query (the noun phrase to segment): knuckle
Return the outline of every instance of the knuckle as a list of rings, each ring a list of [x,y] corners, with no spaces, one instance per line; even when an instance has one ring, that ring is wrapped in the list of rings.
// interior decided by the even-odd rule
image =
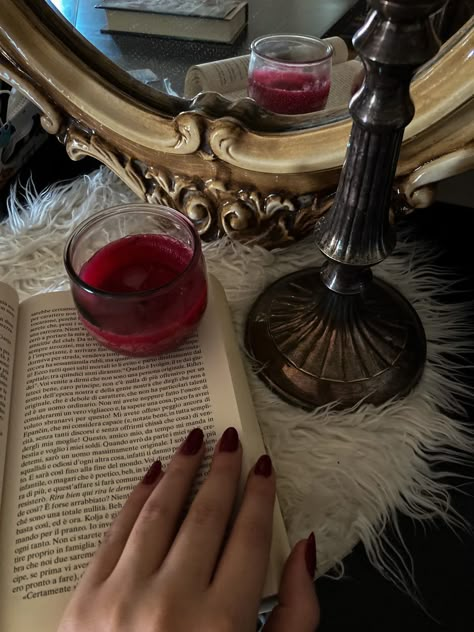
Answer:
[[[265,502],[271,501],[275,494],[275,486],[274,479],[270,478],[271,479],[264,478],[260,476],[251,476],[248,481],[246,489],[246,493],[251,495],[251,497],[255,497],[258,501]]]
[[[223,475],[228,476],[233,476],[236,472],[240,472],[240,460],[235,457],[235,453],[223,453],[221,452],[216,455],[212,461],[211,474],[214,473],[219,476]]]
[[[119,528],[115,521],[108,528],[103,535],[101,542],[101,546],[106,546],[114,543],[118,536],[119,532]]]
[[[174,456],[167,466],[165,471],[167,478],[174,477],[180,477],[188,471],[189,460],[179,454]]]
[[[171,630],[176,621],[177,613],[175,609],[169,606],[162,600],[161,603],[157,604],[154,615],[154,628],[158,630]]]
[[[167,501],[160,497],[156,498],[150,497],[142,509],[139,516],[137,523],[141,526],[146,528],[150,523],[154,523],[164,521],[172,514],[171,504]]]
[[[238,617],[233,615],[231,612],[220,612],[214,614],[212,624],[212,628],[211,632],[236,632],[241,630],[239,624]]]
[[[214,455],[212,459],[209,476],[213,476],[217,477],[223,475],[230,477],[230,476],[234,477],[237,473],[240,480],[240,476],[242,465],[242,456],[240,451],[232,452],[217,451]]]
[[[253,480],[246,488],[242,506],[242,511],[255,519],[264,520],[271,516],[273,512],[275,493],[274,488],[271,486],[258,484],[261,482]]]
[[[119,629],[122,621],[126,618],[127,612],[126,601],[121,598],[112,599],[109,590],[100,590],[98,595],[93,596],[87,595],[87,608],[84,608],[85,596],[81,598],[77,599],[77,595],[67,607],[63,615],[62,624],[57,632],[70,632],[81,629],[95,630],[100,628],[101,632],[112,632]],[[105,602],[108,607],[103,607]]]
[[[108,606],[106,612],[104,612],[103,620],[108,622],[108,628],[105,630],[112,632],[112,630],[118,629],[121,623],[127,616],[127,608],[125,605],[126,602],[122,599],[117,603],[108,601]]]
[[[215,500],[206,500],[202,499],[195,502],[190,509],[188,516],[189,520],[193,525],[195,527],[202,527],[214,523],[220,519],[224,511],[222,505]]]
[[[267,545],[271,537],[271,528],[267,521],[263,520],[259,517],[255,516],[247,516],[242,519],[240,526],[240,532],[248,547],[250,548],[259,550],[263,547]]]
[[[184,481],[188,481],[193,473],[192,463],[190,461],[186,456],[178,459],[173,459],[165,471],[165,475],[168,481],[168,485],[173,488],[175,487],[181,487]]]

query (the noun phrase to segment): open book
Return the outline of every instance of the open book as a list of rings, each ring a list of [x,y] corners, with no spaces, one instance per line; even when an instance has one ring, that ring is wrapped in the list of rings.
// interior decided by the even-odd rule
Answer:
[[[248,68],[250,59],[250,54],[192,66],[188,70],[185,78],[184,93],[185,98],[192,98],[201,92],[209,91],[218,92],[231,101],[247,97]],[[363,67],[362,63],[356,59],[348,60],[349,52],[346,43],[339,36],[323,40],[333,46],[333,62],[331,87],[325,111],[348,106],[352,93],[352,85],[356,76]]]
[[[206,432],[208,451],[201,478],[209,464],[212,445],[226,426],[233,425],[239,430],[244,449],[244,476],[264,449],[223,289],[215,279],[210,279],[209,304],[197,333],[174,352],[156,358],[137,359],[120,356],[100,346],[80,324],[69,292],[47,293],[30,298],[20,304],[15,290],[0,283],[0,489],[4,489],[0,507],[0,631],[5,632],[54,632],[70,594],[108,526],[136,482],[157,457],[165,464],[190,429],[198,425]],[[276,505],[271,560],[264,595],[276,594],[279,576],[289,547],[280,509]]]

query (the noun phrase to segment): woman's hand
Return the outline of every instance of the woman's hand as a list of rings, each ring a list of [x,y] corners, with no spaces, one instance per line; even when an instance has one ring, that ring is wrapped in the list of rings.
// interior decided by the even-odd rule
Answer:
[[[211,469],[182,524],[178,526],[191,486],[204,454],[203,433],[197,428],[190,433],[163,473],[159,462],[154,463],[141,482],[133,491],[109,530],[76,589],[62,619],[58,632],[255,632],[257,615],[269,558],[275,490],[275,478],[270,458],[265,454],[259,459],[249,475],[240,509],[224,547],[223,543],[237,493],[242,454],[236,429],[228,428],[216,446]],[[279,602],[265,627],[265,632],[314,632],[319,620],[319,609],[312,580],[316,563],[314,537],[296,544],[287,562],[281,583]]]

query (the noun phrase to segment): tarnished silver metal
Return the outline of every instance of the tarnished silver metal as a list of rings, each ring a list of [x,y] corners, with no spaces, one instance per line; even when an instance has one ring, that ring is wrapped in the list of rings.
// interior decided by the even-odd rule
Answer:
[[[340,406],[352,406],[362,400],[377,404],[383,403],[388,397],[405,395],[421,376],[425,357],[425,338],[420,321],[408,302],[391,286],[377,279],[370,283],[362,293],[342,295],[328,290],[321,279],[318,267],[289,275],[269,287],[252,308],[247,327],[247,343],[252,353],[263,364],[260,374],[270,387],[291,403],[309,408],[335,401]]]
[[[372,11],[364,25],[354,37],[354,46],[363,60],[366,71],[364,83],[350,105],[353,124],[346,157],[332,209],[318,221],[315,230],[316,243],[328,260],[323,268],[302,271],[277,281],[254,304],[247,322],[246,343],[250,352],[262,365],[259,376],[289,402],[308,408],[333,402],[342,407],[351,406],[362,400],[377,404],[409,392],[422,375],[426,354],[425,334],[417,314],[397,290],[377,279],[371,280],[370,268],[385,259],[395,247],[395,233],[389,221],[389,209],[391,190],[405,127],[413,117],[414,109],[409,92],[410,81],[416,69],[436,53],[439,45],[429,16],[444,4],[443,0],[371,0]]]

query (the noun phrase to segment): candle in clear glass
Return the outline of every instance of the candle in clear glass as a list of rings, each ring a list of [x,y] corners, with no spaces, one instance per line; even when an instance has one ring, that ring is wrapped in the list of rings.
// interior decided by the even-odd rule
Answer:
[[[207,302],[207,283],[205,266],[199,237],[192,223],[177,211],[166,207],[140,204],[130,204],[103,211],[79,226],[68,241],[65,251],[65,266],[71,281],[72,294],[82,322],[92,335],[105,346],[115,351],[132,356],[153,356],[173,349],[194,331],[204,312]]]
[[[331,85],[332,59],[333,51],[332,46],[315,37],[296,35],[273,35],[258,38],[252,42],[248,78],[248,94],[261,106],[270,111],[281,114],[302,114],[322,110],[326,105]]]

